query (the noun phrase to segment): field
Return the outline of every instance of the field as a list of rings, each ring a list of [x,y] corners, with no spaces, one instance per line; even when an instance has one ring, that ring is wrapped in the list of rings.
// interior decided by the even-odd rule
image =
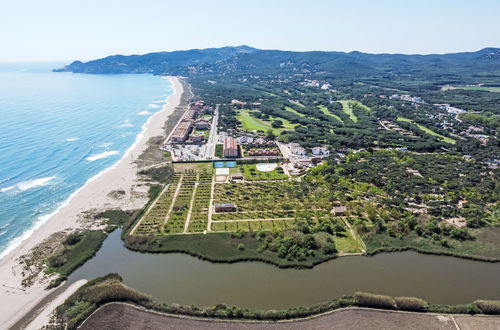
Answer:
[[[455,86],[447,85],[442,87],[442,90],[445,91],[458,89],[465,90],[488,91],[486,92],[495,92],[499,93],[500,91],[500,87],[478,86]]]
[[[330,112],[326,106],[322,105],[318,106],[318,108],[326,115],[334,118],[339,121],[339,122],[343,124],[344,123],[342,119],[337,115]]]
[[[278,166],[275,170],[268,172],[261,172],[256,169],[256,164],[241,164],[233,170],[238,170],[240,174],[243,175],[245,180],[249,181],[253,181],[260,180],[258,181],[267,180],[285,180],[289,177],[283,172],[282,168]]]
[[[268,130],[272,130],[274,134],[278,135],[278,134],[287,129],[292,129],[298,124],[293,124],[284,118],[274,117],[271,116],[269,121],[258,118],[251,115],[250,110],[244,109],[239,111],[236,117],[239,121],[244,129],[248,131],[261,130],[259,131],[267,132]],[[271,122],[275,120],[281,120],[283,123],[283,128],[273,128]]]
[[[342,109],[344,113],[346,113],[355,124],[358,120],[357,116],[354,113],[354,107],[370,112],[371,110],[370,108],[357,101],[349,100],[344,100],[340,101],[337,101],[342,104]]]
[[[398,121],[411,123],[415,125],[422,131],[430,135],[437,137],[442,141],[447,143],[454,144],[457,142],[453,139],[442,135],[437,133],[422,125],[414,122],[413,120],[406,118],[402,117],[398,117],[397,120]]]
[[[274,171],[264,172],[257,170],[256,164],[238,164],[230,170],[230,174],[242,174],[245,182],[231,183],[214,181],[214,172],[212,163],[174,163],[175,173],[170,183],[165,187],[147,210],[142,218],[132,231],[131,235],[148,236],[153,234],[159,237],[175,236],[181,234],[191,234],[212,232],[217,233],[254,232],[262,231],[271,232],[282,232],[286,230],[297,230],[297,219],[307,219],[310,226],[322,225],[325,221],[330,224],[338,223],[347,229],[346,221],[331,214],[331,202],[303,190],[299,182],[290,180],[279,165]],[[358,253],[365,248],[362,242],[351,229],[345,231],[334,238],[339,254],[348,253]],[[214,204],[234,203],[238,210],[231,212],[216,212],[211,209]],[[324,241],[327,237],[319,235],[319,240]]]

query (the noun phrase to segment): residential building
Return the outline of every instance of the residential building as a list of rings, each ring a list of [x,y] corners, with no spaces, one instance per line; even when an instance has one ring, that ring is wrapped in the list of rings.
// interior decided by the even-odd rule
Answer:
[[[234,157],[238,157],[238,146],[235,138],[230,137],[226,137],[224,141],[223,148],[223,153],[224,157],[228,157],[232,158]]]
[[[312,154],[316,156],[328,156],[330,154],[329,150],[325,147],[314,147],[310,150],[312,150]]]

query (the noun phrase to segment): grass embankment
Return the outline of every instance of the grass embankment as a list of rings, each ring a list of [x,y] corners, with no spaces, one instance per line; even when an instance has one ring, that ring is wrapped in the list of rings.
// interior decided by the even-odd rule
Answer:
[[[490,228],[473,229],[474,240],[467,240],[463,241],[455,240],[448,240],[449,247],[445,247],[441,243],[430,238],[423,238],[415,234],[411,234],[400,238],[392,237],[385,233],[381,233],[370,236],[362,237],[367,247],[368,253],[374,253],[386,251],[390,251],[413,250],[424,253],[439,254],[478,260],[487,261],[500,261],[500,246],[498,243],[500,240],[500,228]]]
[[[330,117],[334,118],[340,122],[340,123],[344,124],[343,120],[337,115],[330,112],[326,106],[322,105],[318,106],[318,108],[326,115]]]
[[[176,304],[165,304],[149,296],[128,287],[122,283],[122,278],[116,274],[109,274],[103,277],[90,281],[79,289],[55,310],[54,328],[76,329],[82,322],[96,310],[103,305],[110,302],[129,302],[153,311],[183,315],[205,317],[217,319],[278,320],[302,318],[323,313],[345,307],[356,306],[395,310],[460,314],[500,314],[500,301],[487,301],[481,300],[465,305],[432,305],[421,299],[412,297],[394,297],[358,292],[351,296],[344,296],[324,303],[309,307],[297,307],[284,310],[253,310],[220,304],[213,307],[201,308],[194,306],[183,306]]]
[[[247,109],[243,109],[238,111],[236,117],[241,124],[244,130],[251,131],[259,131],[266,132],[272,130],[273,134],[278,135],[282,132],[286,130],[292,130],[299,124],[294,124],[284,118],[278,117],[269,116],[269,120],[266,120],[252,116],[251,110]],[[272,122],[278,120],[282,121],[283,127],[279,128],[272,128]]]
[[[417,126],[420,130],[430,135],[434,136],[438,138],[442,141],[446,143],[455,144],[456,140],[453,139],[442,135],[437,133],[422,125],[417,123],[414,121],[410,119],[402,117],[398,117],[396,121],[404,122],[408,122],[412,124]]]

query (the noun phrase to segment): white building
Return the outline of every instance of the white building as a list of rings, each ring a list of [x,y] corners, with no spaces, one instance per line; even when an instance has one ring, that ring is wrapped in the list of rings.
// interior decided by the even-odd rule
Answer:
[[[318,156],[328,156],[330,154],[329,150],[325,147],[315,147],[311,149],[313,154],[313,155]]]

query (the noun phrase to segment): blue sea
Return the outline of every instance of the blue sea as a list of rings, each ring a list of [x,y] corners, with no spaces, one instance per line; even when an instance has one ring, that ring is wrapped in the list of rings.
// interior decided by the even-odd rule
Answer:
[[[41,64],[0,64],[0,258],[25,239],[38,226],[48,219],[68,198],[91,178],[117,162],[134,143],[144,124],[150,116],[161,109],[167,98],[173,92],[170,82],[163,78],[150,75],[91,75],[50,72],[54,68],[61,67],[65,63],[45,63]]]

